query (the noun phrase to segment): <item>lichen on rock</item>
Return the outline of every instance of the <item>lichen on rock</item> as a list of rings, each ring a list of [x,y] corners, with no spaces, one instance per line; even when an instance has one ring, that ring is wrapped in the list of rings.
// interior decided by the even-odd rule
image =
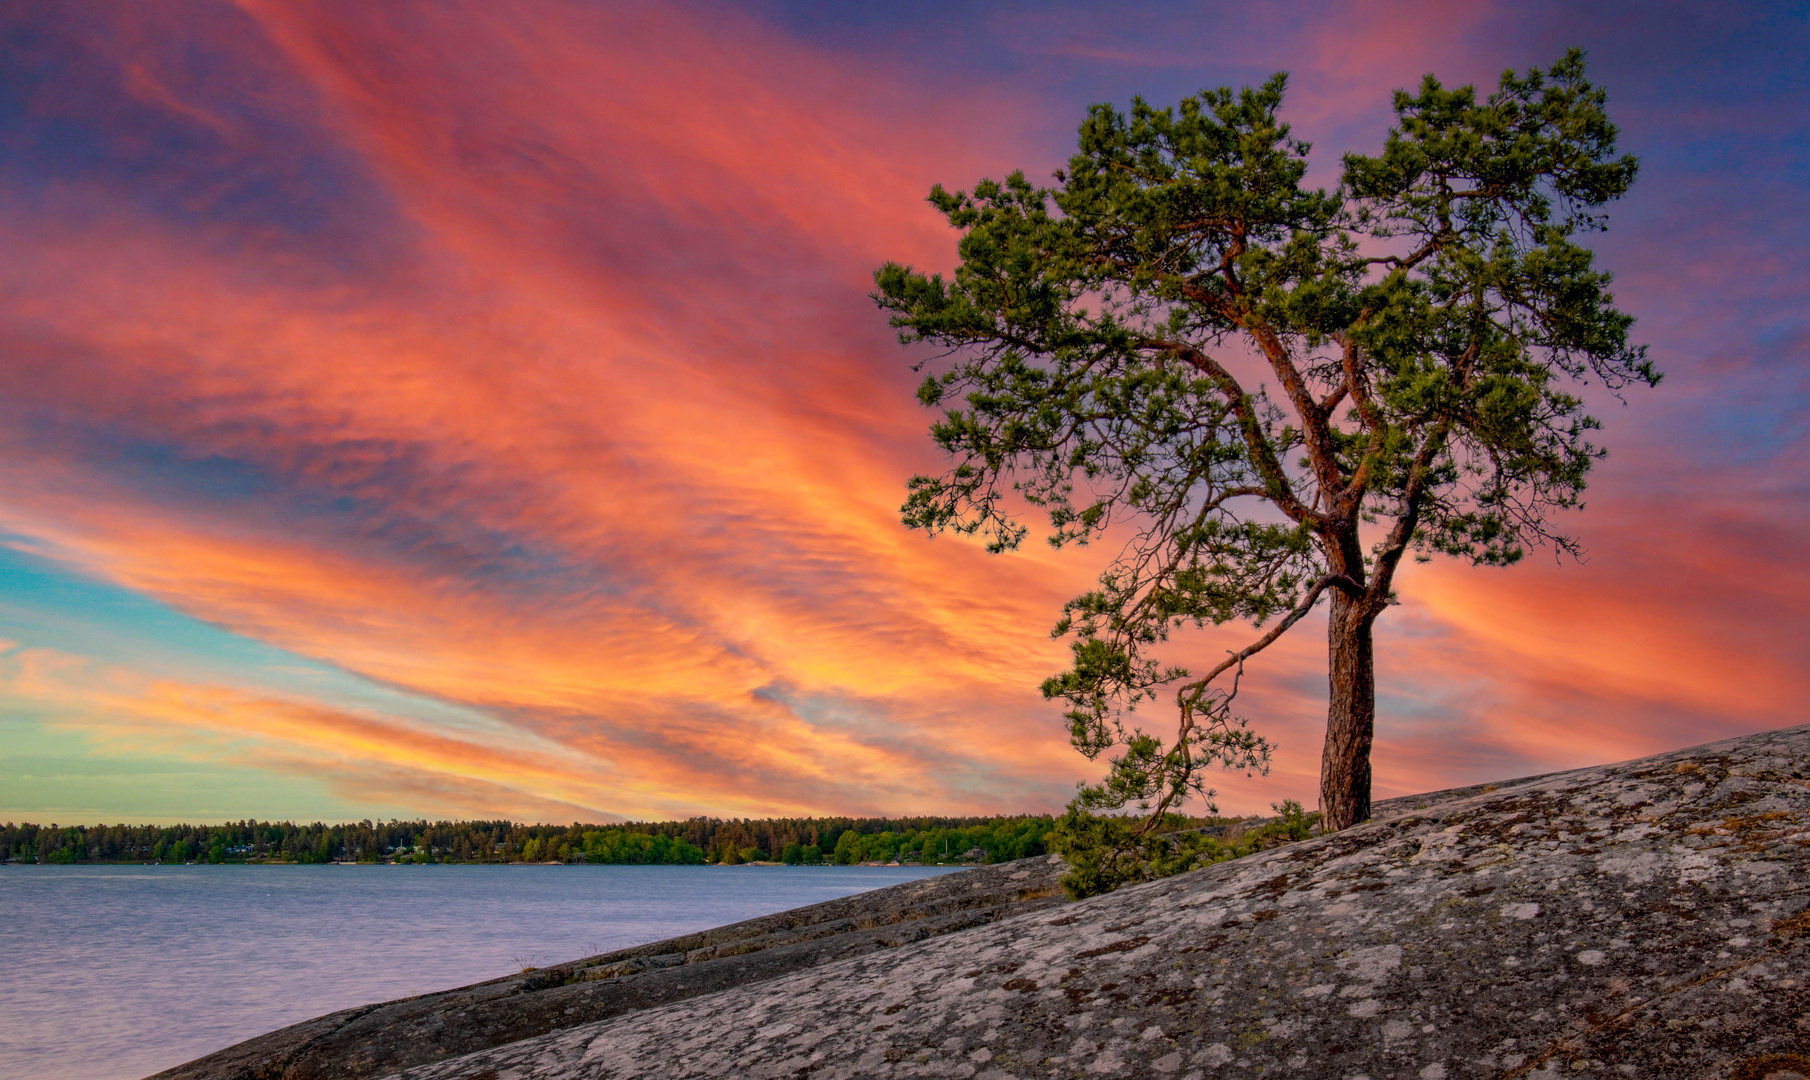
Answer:
[[[1468,1077],[1789,1077],[1810,1059],[1810,727],[1797,727],[1625,763],[1386,803],[1362,826],[1051,910],[1041,910],[404,1070],[399,1080],[501,1080],[651,1077],[1162,1077],[1282,1076],[1451,1080]]]

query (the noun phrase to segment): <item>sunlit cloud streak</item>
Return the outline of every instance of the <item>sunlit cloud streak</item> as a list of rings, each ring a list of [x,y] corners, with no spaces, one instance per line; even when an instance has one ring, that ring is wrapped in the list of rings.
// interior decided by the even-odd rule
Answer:
[[[10,546],[395,694],[382,709],[303,697],[246,669],[176,680],[46,647],[22,626],[0,695],[87,733],[94,754],[184,755],[321,780],[351,807],[382,792],[429,813],[567,817],[1054,809],[1093,767],[1073,753],[1035,684],[1063,661],[1047,626],[1111,553],[1105,548],[992,557],[959,537],[929,541],[898,526],[903,477],[939,466],[910,393],[915,376],[864,292],[882,259],[946,268],[954,240],[922,201],[928,186],[1054,165],[1087,99],[1168,94],[1295,68],[1290,118],[1331,149],[1382,134],[1387,90],[1436,67],[1455,81],[1550,59],[1553,16],[1514,23],[1505,8],[1337,8],[1305,25],[1276,7],[1242,17],[1245,48],[1213,43],[1205,17],[1153,52],[1163,20],[1058,10],[992,16],[947,56],[929,56],[947,30],[917,29],[866,51],[781,9],[612,5],[356,5],[246,2],[38,12],[11,38],[18,90],[4,107],[0,271],[0,531]],[[1648,178],[1605,253],[1673,381],[1610,415],[1611,460],[1577,529],[1594,552],[1590,564],[1473,571],[1437,563],[1406,575],[1403,606],[1381,623],[1379,788],[1394,794],[1610,758],[1797,720],[1804,693],[1802,511],[1768,512],[1803,474],[1803,333],[1729,320],[1805,298],[1800,211],[1784,230],[1676,167]],[[1272,775],[1220,783],[1226,810],[1312,796],[1324,699],[1324,649],[1307,623],[1255,669],[1242,702],[1283,747]],[[1710,206],[1684,234],[1721,254],[1680,265],[1655,207]],[[1635,142],[1667,137],[1651,81],[1632,88]],[[1177,642],[1196,664],[1245,641],[1249,628],[1223,627]],[[1707,416],[1665,397],[1675,384],[1711,403]],[[455,731],[447,707],[485,720]],[[1766,281],[1739,271],[1763,251]],[[1769,151],[1803,167],[1802,144]]]

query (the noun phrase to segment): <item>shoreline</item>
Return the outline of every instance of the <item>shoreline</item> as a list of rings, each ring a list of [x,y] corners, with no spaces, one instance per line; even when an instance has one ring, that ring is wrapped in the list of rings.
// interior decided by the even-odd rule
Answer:
[[[548,861],[544,862],[457,862],[440,860],[420,863],[404,860],[384,862],[359,861],[306,862],[298,860],[261,859],[257,860],[230,860],[219,863],[204,862],[132,861],[32,862],[13,860],[0,862],[0,869],[27,867],[136,867],[281,866],[301,867],[310,866],[351,866],[534,867],[694,867],[698,869],[739,869],[745,867],[801,869],[863,868],[963,870],[1005,863],[917,863],[883,862],[790,864],[777,862],[711,863],[622,863]]]
[[[633,1077],[830,1076],[1114,1075],[1185,1080],[1236,1064],[1241,1074],[1449,1076],[1448,1067],[1474,1061],[1492,1075],[1524,1075],[1556,1062],[1574,1076],[1762,1076],[1785,1064],[1810,1075],[1810,1042],[1798,1021],[1809,1013],[1810,897],[1810,724],[1613,764],[1381,801],[1371,822],[1070,904],[1057,895],[1061,861],[1047,856],[960,872],[445,992],[317,1018],[159,1074],[157,1080],[325,1080]],[[961,891],[990,890],[980,909],[960,903]]]

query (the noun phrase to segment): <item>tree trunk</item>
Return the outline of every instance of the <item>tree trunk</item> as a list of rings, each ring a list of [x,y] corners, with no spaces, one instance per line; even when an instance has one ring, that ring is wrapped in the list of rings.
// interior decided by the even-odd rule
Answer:
[[[1320,806],[1324,831],[1336,831],[1364,821],[1370,816],[1371,792],[1371,752],[1374,730],[1375,700],[1372,629],[1375,616],[1365,610],[1367,605],[1335,589],[1332,593],[1329,623],[1329,715],[1322,761]]]

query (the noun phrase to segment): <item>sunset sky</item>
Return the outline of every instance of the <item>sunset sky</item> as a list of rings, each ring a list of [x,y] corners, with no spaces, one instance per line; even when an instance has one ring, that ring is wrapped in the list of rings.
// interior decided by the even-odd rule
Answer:
[[[1099,771],[1075,753],[1037,682],[1065,664],[1050,624],[1112,554],[1103,548],[990,556],[968,540],[908,533],[896,515],[909,474],[939,469],[911,364],[866,293],[881,261],[949,268],[956,239],[923,199],[930,186],[1058,167],[1089,102],[1155,101],[1291,71],[1286,118],[1315,145],[1315,183],[1333,183],[1340,152],[1380,146],[1391,93],[1426,74],[1482,84],[1582,45],[1643,173],[1595,245],[1667,380],[1602,408],[1610,457],[1593,477],[1587,511],[1564,523],[1590,550],[1583,565],[1541,553],[1506,571],[1437,562],[1403,571],[1402,600],[1378,625],[1378,797],[1601,762],[1810,720],[1810,156],[1805,5],[1617,3],[732,4],[171,2],[0,6],[0,819],[79,822],[418,816],[572,820],[849,813],[1052,811]],[[1251,813],[1287,796],[1314,802],[1325,698],[1323,622],[1307,621],[1251,666],[1239,701],[1280,750],[1268,777],[1219,777],[1222,810]],[[1236,625],[1178,640],[1178,659],[1210,658],[1252,636]]]

